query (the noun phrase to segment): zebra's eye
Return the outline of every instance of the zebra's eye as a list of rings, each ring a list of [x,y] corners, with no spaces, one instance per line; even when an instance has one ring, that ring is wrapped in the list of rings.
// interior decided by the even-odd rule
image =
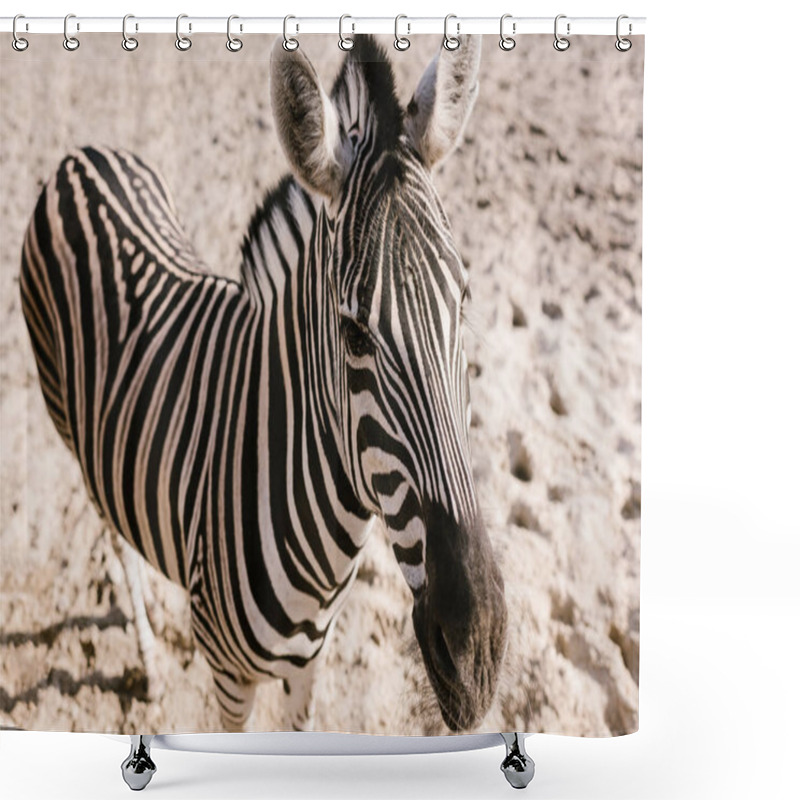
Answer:
[[[368,331],[352,318],[344,316],[341,319],[341,330],[347,351],[353,357],[358,358],[370,355],[374,352],[374,345],[371,337]]]

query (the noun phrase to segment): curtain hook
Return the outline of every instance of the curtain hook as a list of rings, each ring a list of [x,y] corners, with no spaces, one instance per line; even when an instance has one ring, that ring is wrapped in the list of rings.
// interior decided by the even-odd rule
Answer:
[[[13,17],[12,30],[12,46],[15,51],[22,52],[29,46],[28,40],[19,36],[17,32],[17,23],[19,19],[25,19],[26,17],[20,13]]]
[[[299,48],[299,40],[296,38],[288,34],[288,24],[289,20],[295,20],[295,16],[288,15],[284,18],[283,31],[283,48],[287,51],[293,51]],[[299,32],[299,25],[296,25],[296,32]]]
[[[352,50],[355,44],[353,37],[345,37],[343,31],[343,24],[346,19],[353,19],[349,14],[345,14],[340,17],[339,24],[339,41],[338,45],[341,50],[346,51]],[[351,29],[354,33],[354,24],[351,23]]]
[[[500,20],[500,37],[499,46],[502,50],[507,51],[513,50],[516,45],[515,39],[511,36],[507,36],[504,32],[504,24],[506,19],[512,19],[512,14],[504,14]],[[512,21],[512,34],[516,34],[516,23]]]
[[[68,34],[68,24],[70,19],[76,18],[76,14],[67,14],[64,19],[64,36],[63,47],[70,52],[77,50],[80,45],[79,40],[75,37]],[[76,23],[76,31],[79,31],[79,23]]]
[[[409,19],[406,15],[402,14],[395,17],[395,36],[394,47],[399,51],[406,51],[410,46],[410,39],[406,37],[401,37],[399,34],[399,23],[401,19]],[[407,34],[410,35],[410,23],[407,22]]]
[[[562,52],[568,49],[570,45],[569,39],[563,37],[559,34],[558,27],[559,20],[568,18],[566,14],[560,14],[555,17],[554,28],[554,33],[555,37],[554,44],[554,48],[560,52]],[[570,23],[567,21],[567,37],[570,33]]]
[[[445,16],[444,25],[444,30],[443,47],[448,50],[451,51],[457,50],[460,46],[460,40],[457,38],[460,33],[460,22],[456,21],[456,36],[450,37],[448,31],[448,24],[450,19],[457,19],[457,15],[453,14],[449,14]]]
[[[192,45],[192,40],[189,38],[182,35],[180,29],[180,24],[182,19],[188,18],[188,14],[179,14],[176,19],[176,40],[175,45],[178,50],[185,51],[189,49]],[[189,29],[191,32],[191,23]]]
[[[231,22],[235,19],[239,19],[238,15],[229,15],[227,22],[227,38],[226,47],[231,52],[237,52],[241,50],[243,46],[243,41],[240,39],[232,36],[231,31]],[[240,30],[241,32],[241,25]]]
[[[620,24],[623,19],[629,19],[628,15],[621,15],[617,18],[616,25],[616,39],[615,46],[618,51],[622,52],[626,52],[630,50],[632,46],[631,40],[626,38],[621,38],[620,33]],[[628,25],[628,34],[632,34],[632,27],[630,23]]]
[[[122,40],[121,45],[124,50],[131,52],[137,49],[139,43],[137,39],[133,37],[129,37],[127,34],[127,20],[135,18],[133,14],[127,14],[123,17],[122,28]],[[138,25],[136,27],[138,31]]]

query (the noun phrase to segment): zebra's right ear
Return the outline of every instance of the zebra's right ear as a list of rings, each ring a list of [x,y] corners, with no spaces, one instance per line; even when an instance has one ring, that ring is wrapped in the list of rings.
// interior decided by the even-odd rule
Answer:
[[[346,174],[348,153],[345,137],[340,136],[340,123],[336,112],[321,84],[312,64],[299,49],[288,52],[282,46],[283,40],[278,38],[272,50],[270,78],[272,107],[282,147],[298,179],[311,191],[332,198],[338,194]]]
[[[478,94],[478,77],[481,49],[481,37],[474,35],[462,36],[459,47],[452,51],[442,48],[426,69],[407,108],[405,122],[405,128],[411,142],[429,169],[441,161],[457,146]]]

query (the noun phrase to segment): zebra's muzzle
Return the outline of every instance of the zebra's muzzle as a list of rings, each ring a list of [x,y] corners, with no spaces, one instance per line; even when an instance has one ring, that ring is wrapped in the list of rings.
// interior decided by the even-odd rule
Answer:
[[[466,526],[460,526],[437,515],[439,525],[427,526],[426,566],[427,584],[416,600],[413,615],[414,628],[431,685],[435,692],[444,721],[451,730],[458,732],[472,728],[481,722],[493,701],[501,664],[505,651],[507,615],[502,578],[498,569],[481,518]]]

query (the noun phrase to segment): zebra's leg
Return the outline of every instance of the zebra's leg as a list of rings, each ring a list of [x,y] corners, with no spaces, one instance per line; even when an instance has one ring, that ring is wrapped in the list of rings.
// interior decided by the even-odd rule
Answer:
[[[163,696],[165,686],[156,655],[156,641],[148,618],[143,583],[147,582],[142,570],[142,557],[118,534],[112,531],[111,535],[115,550],[123,568],[131,600],[139,649],[148,683],[148,696],[150,700],[156,700]],[[152,604],[152,595],[148,585],[147,594]]]
[[[284,680],[284,691],[287,696],[286,701],[286,724],[288,729],[296,731],[312,731],[314,727],[315,705],[315,688],[319,657],[312,659],[303,669],[297,671],[291,678]]]
[[[212,666],[215,692],[222,716],[223,724],[227,732],[244,732],[246,723],[251,713],[255,699],[256,683],[231,674],[226,671],[217,669]]]

